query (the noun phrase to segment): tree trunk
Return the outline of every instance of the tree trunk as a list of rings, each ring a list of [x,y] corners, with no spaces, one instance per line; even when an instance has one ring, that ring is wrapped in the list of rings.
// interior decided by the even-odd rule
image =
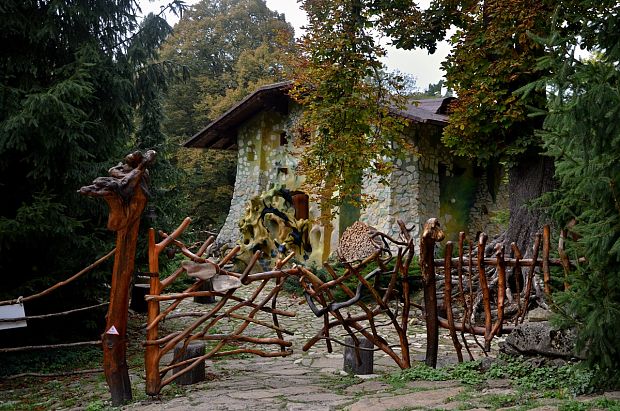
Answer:
[[[514,241],[526,258],[531,256],[533,239],[535,234],[542,230],[543,226],[550,223],[550,218],[541,210],[531,206],[531,202],[547,192],[555,189],[554,170],[554,163],[552,158],[535,153],[527,153],[522,158],[509,172],[509,199],[510,219],[506,239],[506,246]]]

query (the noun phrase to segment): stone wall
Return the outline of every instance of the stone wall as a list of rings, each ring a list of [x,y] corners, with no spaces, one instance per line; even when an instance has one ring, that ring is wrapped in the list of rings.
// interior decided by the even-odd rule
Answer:
[[[229,213],[217,239],[218,245],[229,244],[234,244],[240,236],[238,224],[250,199],[271,188],[276,184],[284,184],[291,190],[299,186],[300,181],[294,172],[297,162],[289,152],[291,145],[289,129],[290,117],[286,117],[272,111],[263,111],[245,123],[239,128],[237,138],[238,152],[237,171],[235,185]],[[281,133],[285,133],[289,144],[281,145]]]
[[[389,187],[380,183],[377,178],[367,177],[364,183],[363,191],[376,197],[377,201],[369,205],[362,213],[361,220],[367,224],[397,239],[400,231],[397,221],[402,220],[409,227],[413,226],[412,234],[417,244],[419,241],[418,237],[426,220],[439,215],[439,180],[437,174],[438,165],[441,158],[441,154],[436,141],[437,135],[431,129],[421,126],[411,128],[413,152],[407,152],[404,158],[395,160],[396,169],[389,178]]]

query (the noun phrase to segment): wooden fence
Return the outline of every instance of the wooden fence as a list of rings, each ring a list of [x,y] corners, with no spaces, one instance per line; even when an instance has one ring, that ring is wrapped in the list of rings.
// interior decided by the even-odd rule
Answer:
[[[381,350],[390,356],[400,368],[409,368],[411,364],[407,331],[412,307],[423,311],[427,329],[426,364],[436,367],[439,327],[448,329],[459,360],[463,361],[462,348],[466,349],[470,359],[474,359],[465,334],[473,335],[477,344],[487,353],[494,337],[511,331],[514,326],[523,321],[533,296],[544,305],[544,294],[550,294],[550,266],[562,266],[567,271],[572,263],[567,260],[550,258],[550,231],[548,226],[535,237],[532,257],[525,259],[522,252],[512,243],[513,257],[505,257],[503,247],[498,245],[493,256],[484,257],[488,239],[483,233],[475,244],[461,232],[457,244],[447,242],[444,249],[446,258],[435,259],[436,244],[444,238],[438,219],[430,219],[425,226],[420,245],[420,263],[423,283],[424,305],[416,304],[410,298],[412,263],[415,253],[414,241],[402,221],[400,239],[394,239],[383,233],[373,232],[370,239],[379,245],[376,252],[358,264],[346,263],[342,275],[328,264],[323,265],[331,279],[322,281],[312,270],[296,265],[284,268],[294,254],[277,261],[272,270],[250,274],[260,258],[260,252],[256,253],[243,273],[234,272],[228,265],[240,250],[238,246],[217,262],[203,258],[213,241],[210,237],[194,255],[178,238],[191,222],[187,219],[171,234],[160,233],[162,240],[156,244],[154,229],[149,234],[150,293],[146,298],[148,303],[147,338],[145,343],[146,387],[148,395],[157,395],[163,387],[203,363],[205,359],[243,353],[265,356],[288,356],[292,344],[284,338],[292,333],[280,325],[279,316],[291,317],[296,314],[277,308],[277,298],[285,280],[291,276],[301,283],[308,306],[322,323],[315,335],[306,342],[302,350],[307,350],[320,341],[325,341],[328,351],[332,352],[332,343],[354,347],[359,361],[362,337],[371,342],[374,350]],[[159,276],[159,254],[168,246],[178,247],[188,259],[172,275],[162,280]],[[206,296],[218,297],[219,301],[206,312],[174,312],[185,299]],[[159,323],[170,317],[199,317],[183,329],[164,336],[159,335]],[[197,281],[181,293],[164,293],[185,272]],[[210,344],[206,352],[195,358],[181,360],[192,341],[204,341]],[[257,337],[248,332],[251,326],[260,327],[274,333],[274,337]],[[351,337],[352,345],[334,337],[330,331],[340,327]],[[535,292],[537,271],[542,273],[544,293]],[[390,327],[398,341],[388,342],[381,327]],[[225,320],[235,324],[229,333],[216,331]],[[201,291],[206,280],[214,282],[212,291]],[[336,299],[337,290],[348,297],[343,302]],[[166,364],[160,365],[164,356],[174,350],[174,355],[168,355]],[[507,284],[512,276],[516,289],[512,290]],[[482,311],[482,320],[476,321],[476,311]],[[507,316],[507,304],[514,309]],[[160,306],[162,302],[170,303],[162,310]],[[485,337],[482,342],[477,340],[478,335]],[[349,286],[353,280],[357,287]]]
[[[551,294],[551,266],[559,266],[563,268],[565,279],[568,272],[575,263],[567,258],[564,248],[565,231],[561,233],[558,249],[559,258],[550,258],[551,238],[549,225],[534,237],[531,258],[523,258],[524,253],[513,243],[509,244],[513,257],[506,258],[503,243],[496,244],[493,257],[485,257],[488,238],[484,233],[479,236],[477,243],[472,243],[461,231],[457,245],[457,257],[453,258],[455,244],[449,241],[445,244],[445,259],[433,259],[432,265],[434,269],[430,275],[443,277],[443,296],[442,311],[446,311],[446,318],[436,316],[427,320],[427,326],[430,330],[438,326],[449,330],[459,361],[463,359],[461,350],[464,346],[473,360],[464,333],[484,336],[483,344],[476,341],[485,352],[489,350],[492,339],[503,332],[510,332],[512,328],[511,323],[516,325],[524,321],[534,292],[540,305],[546,305],[545,301]],[[483,325],[476,324],[474,318],[479,304],[483,307],[484,319]],[[506,318],[506,304],[507,300],[514,308],[512,318]],[[542,291],[536,280],[538,270],[542,275]],[[509,287],[508,280],[512,277],[515,290]],[[455,307],[460,314],[460,318],[455,320]],[[459,331],[463,345],[458,341],[457,332]],[[434,248],[435,243],[431,240],[428,246]],[[436,277],[429,282],[437,282]],[[452,288],[456,283],[457,289]]]

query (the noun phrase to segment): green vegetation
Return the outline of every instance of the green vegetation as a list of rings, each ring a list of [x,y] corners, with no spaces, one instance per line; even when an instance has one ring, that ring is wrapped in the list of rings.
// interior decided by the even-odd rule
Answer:
[[[484,379],[484,374],[478,371],[480,365],[479,362],[464,362],[454,366],[439,368],[431,368],[421,363],[415,364],[410,368],[386,376],[385,380],[395,388],[402,388],[408,381],[440,381],[457,380],[465,384],[472,385],[481,383]]]
[[[456,380],[464,384],[476,386],[489,379],[509,379],[512,386],[517,388],[522,392],[539,391],[556,398],[572,398],[576,395],[590,393],[597,389],[606,388],[606,382],[595,379],[594,373],[586,368],[581,364],[570,364],[559,366],[543,366],[537,367],[523,358],[504,356],[491,365],[487,371],[480,371],[480,362],[476,361],[462,363],[447,367],[434,369],[422,364],[417,364],[408,369],[391,374],[385,377],[386,381],[396,388],[400,388],[410,381],[439,381]]]
[[[605,381],[596,380],[594,374],[581,364],[569,364],[561,366],[546,366],[536,367],[524,359],[505,356],[499,361],[493,364],[486,374],[490,378],[507,378],[512,380],[513,384],[525,390],[539,390],[552,391],[557,398],[569,398],[577,395],[589,393],[601,388],[605,388]]]
[[[7,353],[0,354],[0,360],[3,365],[0,369],[0,377],[3,377],[27,372],[42,373],[52,373],[65,372],[75,370],[100,368],[102,361],[102,352],[100,347],[75,347],[68,349],[53,349],[42,351]]]
[[[321,375],[321,385],[329,389],[338,394],[343,394],[346,389],[351,386],[358,384],[362,382],[362,380],[352,375]]]
[[[136,2],[130,0],[81,2],[7,0],[0,7],[0,38],[5,47],[0,64],[0,272],[4,276],[0,299],[32,294],[78,271],[110,248],[114,236],[105,230],[106,204],[79,196],[75,190],[99,176],[131,150],[154,148],[159,152],[158,163],[151,171],[158,229],[171,230],[187,213],[198,218],[189,235],[204,241],[204,230],[219,228],[227,211],[235,172],[235,153],[181,154],[174,148],[257,86],[284,79],[290,65],[297,59],[295,98],[307,107],[299,133],[314,133],[301,165],[324,205],[359,202],[360,170],[370,170],[383,178],[393,169],[390,160],[408,147],[399,139],[403,124],[389,115],[389,105],[398,106],[406,92],[401,78],[386,76],[379,61],[385,51],[375,43],[371,28],[388,34],[399,48],[424,47],[432,52],[451,26],[456,27],[451,54],[445,62],[446,82],[459,96],[443,139],[456,153],[473,157],[486,168],[491,194],[500,178],[499,163],[510,167],[513,198],[510,213],[497,213],[494,222],[510,222],[509,239],[517,241],[521,249],[532,233],[517,228],[538,228],[545,214],[555,218],[558,229],[569,224],[577,241],[569,241],[569,257],[588,257],[568,278],[570,288],[553,296],[559,323],[577,327],[580,347],[588,354],[589,372],[573,365],[546,370],[508,362],[480,375],[472,364],[432,372],[415,367],[395,379],[448,378],[475,384],[486,376],[505,376],[524,389],[536,385],[562,396],[591,391],[594,377],[613,385],[620,365],[620,215],[618,184],[620,180],[620,24],[617,1],[567,0],[491,2],[436,0],[424,12],[411,0],[307,0],[301,3],[311,20],[298,57],[291,27],[261,0],[201,1],[190,8],[172,36],[163,15],[182,11],[182,2],[175,0],[160,14],[140,19]],[[107,293],[109,265],[47,299],[27,306],[29,315],[93,303]],[[31,355],[52,369],[50,364],[88,366],[95,357],[91,351],[75,350],[56,361]],[[37,330],[29,326],[25,332],[59,341],[75,331],[53,326]],[[558,189],[531,209],[520,206],[551,188],[550,178],[554,169]],[[102,327],[95,320],[72,317],[82,330],[98,336]],[[573,58],[578,45],[594,53],[587,61]],[[22,370],[15,360],[8,359],[3,370]],[[428,94],[436,95],[442,82],[428,87]],[[11,344],[16,340],[6,337],[1,344]],[[498,405],[510,399],[495,398]]]
[[[401,132],[405,125],[405,119],[388,114],[394,109],[400,109],[404,106],[402,77],[386,75],[380,61],[385,52],[376,42],[372,32],[374,7],[370,2],[343,0],[301,1],[301,8],[307,13],[309,21],[306,32],[299,46],[300,51],[294,66],[295,83],[290,95],[305,108],[298,125],[300,139],[304,146],[298,169],[306,178],[303,188],[321,205],[321,219],[329,221],[336,206],[359,208],[369,200],[361,194],[362,176],[371,174],[383,180],[392,172],[394,159],[408,147]]]
[[[61,1],[7,0],[0,7],[0,40],[5,46],[0,64],[0,199],[0,268],[3,283],[0,299],[29,295],[74,274],[111,248],[112,235],[105,228],[107,208],[104,202],[86,198],[76,192],[136,148],[155,147],[160,138],[155,129],[154,108],[145,104],[170,82],[183,76],[182,67],[156,61],[157,50],[171,30],[163,17],[169,12],[180,13],[182,2],[174,0],[160,15],[150,15],[141,20],[135,1],[77,3]],[[108,281],[104,267],[45,299],[27,304],[29,314],[62,310],[94,302],[108,291],[102,284]],[[56,338],[66,337],[66,332],[55,326],[44,329],[29,326],[23,333]],[[100,334],[100,327],[90,327],[80,332]]]
[[[571,30],[560,27],[548,37],[539,40],[552,51],[540,64],[554,74],[543,81],[549,92],[549,102],[542,134],[549,155],[554,156],[559,187],[555,192],[542,200],[561,228],[571,224],[570,232],[575,235],[575,242],[569,234],[568,252],[571,257],[586,256],[588,261],[571,271],[568,281],[571,288],[553,298],[559,313],[558,320],[563,325],[576,327],[578,331],[578,348],[585,351],[591,368],[600,373],[602,380],[619,380],[620,356],[620,277],[620,216],[618,183],[620,179],[620,106],[620,50],[617,45],[620,40],[619,30],[607,30],[620,24],[616,1],[591,2],[584,0],[566,0],[555,18]],[[578,45],[586,47],[595,54],[589,59],[581,62],[572,57]]]
[[[605,399],[607,398],[603,398],[590,401],[578,402],[580,401],[568,401],[562,404],[558,407],[559,411],[585,411],[594,409],[598,410],[603,409],[612,411],[616,411],[620,410],[620,401]]]
[[[570,258],[586,257],[588,262],[579,266],[568,279],[569,289],[553,298],[563,324],[577,327],[580,348],[586,350],[591,368],[606,376],[620,368],[620,268],[620,213],[618,183],[620,179],[620,91],[620,33],[617,0],[519,0],[503,2],[435,0],[423,11],[414,0],[382,1],[347,0],[303,1],[311,21],[304,53],[308,60],[305,73],[300,76],[300,102],[308,106],[307,129],[317,131],[317,143],[308,151],[305,161],[310,179],[330,199],[332,187],[355,198],[361,180],[354,171],[384,164],[370,160],[384,146],[364,143],[375,137],[368,129],[359,128],[351,118],[373,125],[362,103],[371,100],[378,80],[366,82],[380,71],[377,58],[382,53],[367,31],[369,27],[388,35],[396,46],[407,49],[421,47],[433,52],[452,26],[457,30],[450,38],[453,48],[443,65],[448,86],[458,95],[442,140],[454,153],[469,157],[485,166],[491,195],[501,179],[500,164],[509,167],[510,214],[495,216],[498,222],[508,218],[507,244],[514,241],[525,253],[535,231],[554,218],[558,229],[570,224],[577,240],[570,245]],[[580,46],[594,54],[587,62],[574,57]],[[369,146],[369,151],[352,160],[353,146]],[[533,203],[539,196],[557,189],[542,202]],[[359,135],[371,135],[360,145]],[[333,124],[345,125],[342,131]]]

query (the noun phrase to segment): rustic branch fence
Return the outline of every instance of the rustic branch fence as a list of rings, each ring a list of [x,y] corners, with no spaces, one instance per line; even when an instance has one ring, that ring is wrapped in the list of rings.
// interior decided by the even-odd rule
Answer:
[[[398,240],[380,232],[372,232],[371,239],[377,251],[357,264],[347,263],[341,275],[328,263],[323,265],[331,279],[323,280],[307,268],[293,264],[291,268],[283,268],[293,259],[293,252],[280,260],[268,271],[255,270],[262,254],[257,251],[243,272],[234,272],[230,263],[241,250],[237,246],[218,261],[207,259],[214,237],[210,237],[194,254],[179,238],[192,221],[187,217],[171,235],[159,232],[162,241],[156,242],[154,229],[149,229],[149,286],[145,349],[146,393],[157,396],[163,387],[203,364],[205,359],[245,353],[266,357],[283,357],[291,354],[291,342],[284,337],[293,333],[280,325],[279,317],[294,317],[296,313],[278,308],[277,298],[287,278],[297,279],[302,286],[307,305],[318,318],[322,318],[322,327],[303,346],[304,352],[323,340],[331,353],[333,343],[354,348],[356,360],[360,363],[362,350],[384,351],[402,369],[411,367],[408,328],[412,307],[422,310],[426,324],[426,364],[435,368],[437,361],[439,327],[448,330],[459,361],[463,361],[463,349],[474,359],[466,334],[471,334],[484,353],[488,352],[494,337],[511,331],[513,326],[523,322],[533,297],[542,305],[551,292],[551,266],[562,266],[565,276],[576,262],[569,260],[563,248],[565,232],[561,233],[557,260],[550,257],[550,230],[547,225],[535,238],[531,258],[523,258],[523,253],[512,243],[510,249],[513,257],[506,257],[503,245],[497,245],[493,257],[485,256],[488,239],[484,233],[474,243],[461,232],[457,243],[446,242],[443,259],[435,259],[436,244],[444,239],[438,219],[428,219],[421,236],[419,254],[425,304],[415,304],[410,297],[412,263],[415,255],[414,241],[404,223],[400,222],[401,232]],[[111,206],[109,228],[118,231],[116,248],[77,274],[35,295],[1,302],[0,305],[20,303],[42,297],[73,281],[115,255],[112,290],[104,340],[104,368],[115,406],[129,400],[131,395],[125,357],[128,286],[133,268],[137,226],[145,201],[145,188],[139,182],[153,154],[147,158],[140,157],[118,174],[134,178],[132,188],[119,198],[118,193],[100,181],[82,189],[85,194],[103,196]],[[168,277],[160,279],[159,256],[167,247],[177,247],[187,259]],[[219,301],[206,312],[174,312],[185,299],[200,296],[218,297]],[[160,336],[160,325],[167,318],[195,318],[184,329]],[[164,293],[184,272],[197,281],[182,292]],[[101,307],[105,303],[58,313],[4,320],[0,322],[44,319]],[[195,340],[209,343],[207,352],[185,360],[187,349]],[[102,340],[62,345],[4,348],[0,352],[67,346],[102,344]],[[346,343],[332,335],[332,330],[341,326],[349,338]],[[386,326],[397,335],[397,341],[388,342],[382,330]],[[212,285],[212,291],[201,291],[208,280]],[[537,281],[538,271],[542,274],[542,292]],[[337,290],[349,299],[337,301]],[[219,330],[225,323],[231,329],[226,332]],[[132,213],[123,213],[126,207],[133,207]],[[366,348],[363,339],[371,343],[373,348]],[[265,331],[276,334],[271,337],[264,337]],[[511,277],[515,290],[510,289]],[[476,336],[484,336],[481,343]]]
[[[163,240],[156,244],[154,229],[149,230],[149,249],[150,293],[145,297],[148,303],[147,338],[145,344],[146,392],[150,395],[157,395],[163,387],[200,365],[208,358],[245,353],[268,357],[291,355],[290,342],[284,340],[283,335],[292,333],[279,326],[278,316],[295,316],[293,312],[277,309],[277,297],[287,276],[299,274],[299,268],[281,269],[294,254],[278,262],[272,271],[250,274],[260,256],[260,252],[256,253],[243,273],[237,273],[224,268],[240,250],[238,246],[216,263],[201,257],[215,238],[208,239],[194,255],[178,238],[191,222],[188,217],[170,236],[160,232]],[[163,337],[159,337],[159,324],[185,299],[198,296],[212,296],[220,298],[212,309],[202,314],[182,331],[172,333]],[[190,260],[190,264],[185,264],[168,277],[160,281],[159,274],[159,254],[168,246],[176,246]],[[185,271],[198,280],[181,293],[161,294]],[[205,354],[195,358],[181,360],[191,342],[200,340],[212,343]],[[271,338],[254,336],[244,333],[251,324],[275,332],[276,336]],[[234,295],[238,287],[256,283],[255,289],[248,298]],[[227,333],[216,332],[223,319],[235,324],[233,330]],[[162,357],[176,348],[175,353],[167,365],[160,367]],[[214,291],[198,291],[206,280],[211,280]],[[275,346],[277,350],[250,348],[246,345]],[[164,310],[160,310],[160,303],[172,301]],[[267,314],[272,322],[259,318],[259,314]],[[181,312],[176,318],[183,317]],[[195,316],[190,312],[188,317]]]
[[[525,259],[515,243],[511,243],[510,248],[514,258],[505,258],[503,243],[496,244],[494,256],[489,258],[484,255],[488,239],[485,233],[480,235],[477,244],[473,244],[461,231],[457,245],[457,257],[453,258],[454,243],[450,241],[445,244],[445,259],[433,259],[434,270],[444,277],[444,286],[442,311],[446,312],[446,318],[439,317],[427,318],[427,328],[433,329],[436,324],[428,324],[429,320],[449,330],[459,361],[462,361],[462,348],[465,347],[471,360],[473,358],[465,336],[465,332],[475,336],[484,336],[484,345],[475,340],[485,353],[489,351],[492,339],[503,332],[510,332],[513,327],[505,323],[521,324],[524,320],[534,291],[541,304],[545,304],[544,298],[551,296],[551,266],[563,267],[565,275],[577,262],[569,260],[563,247],[566,233],[562,232],[558,247],[560,259],[550,258],[551,243],[550,226],[544,226],[542,234],[535,235],[531,258]],[[475,315],[479,304],[483,305],[484,319],[484,327],[475,324]],[[536,270],[542,271],[543,292],[534,290],[538,287]],[[511,320],[506,317],[506,304],[507,300],[514,308]],[[515,292],[513,293],[508,284],[509,274],[514,278]],[[455,321],[455,306],[459,308],[460,321]],[[457,332],[459,330],[463,345],[458,341]],[[435,247],[432,239],[428,247]],[[456,292],[451,288],[457,284]],[[521,283],[526,284],[521,291]],[[467,244],[468,253],[464,252]]]
[[[0,301],[0,306],[26,303],[47,296],[60,288],[69,284],[91,271],[113,256],[115,252],[115,248],[99,259],[72,276],[55,284],[40,292],[35,294],[4,301]],[[100,308],[109,304],[108,302],[98,304],[69,310],[61,312],[10,318],[4,318],[0,319],[0,323],[17,323],[25,321],[42,320],[70,315],[76,313]],[[60,344],[36,345],[14,347],[0,348],[0,353],[18,352],[27,351],[84,346],[101,345],[101,340],[95,341],[88,341]]]
[[[402,221],[400,239],[394,239],[383,233],[373,232],[372,238],[378,246],[376,252],[358,264],[346,263],[344,272],[340,275],[327,263],[323,266],[332,279],[325,281],[303,266],[284,267],[294,255],[278,260],[271,271],[252,273],[261,256],[257,251],[242,274],[232,271],[229,264],[239,252],[239,246],[233,249],[218,262],[203,258],[215,238],[208,239],[194,255],[178,238],[190,223],[189,217],[170,235],[160,232],[161,242],[156,243],[154,229],[149,232],[150,293],[145,297],[148,302],[147,339],[145,343],[146,387],[148,395],[157,395],[163,387],[202,364],[206,359],[243,353],[272,357],[290,355],[291,343],[283,337],[293,333],[280,326],[279,316],[294,317],[295,313],[277,309],[277,298],[285,280],[290,277],[296,278],[303,288],[307,305],[317,317],[323,319],[323,326],[303,346],[304,352],[324,340],[330,353],[334,343],[354,348],[358,363],[363,350],[381,350],[392,358],[402,369],[412,366],[407,331],[412,307],[422,310],[426,320],[426,365],[437,366],[438,328],[448,329],[459,361],[463,361],[463,347],[470,359],[475,359],[465,335],[470,334],[486,355],[494,337],[511,331],[514,325],[524,321],[536,282],[536,270],[542,271],[544,291],[550,293],[550,266],[561,266],[568,270],[573,261],[550,258],[550,231],[548,227],[535,237],[532,258],[524,259],[521,251],[511,243],[513,258],[506,258],[502,246],[497,244],[494,257],[484,257],[488,239],[483,233],[475,244],[460,233],[455,258],[453,242],[446,242],[444,259],[435,259],[435,245],[445,237],[437,219],[429,219],[421,236],[420,257],[424,296],[424,306],[413,303],[410,296],[410,272],[415,253],[414,241]],[[159,255],[168,246],[177,247],[188,259],[171,276],[159,279]],[[185,299],[198,296],[216,296],[220,300],[206,313],[185,312],[173,313]],[[159,325],[165,318],[198,317],[183,329],[164,336],[159,336]],[[184,272],[198,281],[180,293],[163,293]],[[211,344],[205,353],[191,359],[182,359],[192,341],[203,341]],[[275,332],[275,337],[258,337],[248,333],[251,325]],[[331,331],[341,326],[353,343],[344,342],[331,335]],[[381,331],[381,327],[388,327],[396,333],[398,341],[388,342]],[[231,332],[217,331],[224,321],[233,324]],[[199,291],[205,281],[212,281],[213,291]],[[346,301],[336,301],[337,288],[348,297]],[[508,286],[510,275],[516,278],[514,293]],[[362,338],[370,342],[374,348],[364,348]],[[476,321],[478,310],[483,312],[481,324]],[[507,302],[513,308],[510,315],[506,315]],[[165,364],[160,364],[167,353],[169,358]],[[160,303],[169,303],[162,311]],[[267,350],[266,346],[273,346],[277,350]],[[443,286],[443,291],[437,292],[438,286]],[[358,285],[350,288],[352,280]],[[481,343],[476,336],[484,336]],[[387,267],[393,259],[392,269]],[[396,248],[395,257],[391,251]]]

